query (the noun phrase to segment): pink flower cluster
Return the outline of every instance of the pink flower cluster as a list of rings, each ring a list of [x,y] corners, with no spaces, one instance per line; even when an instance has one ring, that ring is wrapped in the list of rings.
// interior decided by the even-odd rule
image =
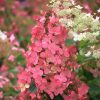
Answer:
[[[68,37],[68,30],[67,30],[59,24],[58,20],[53,13],[51,16],[48,16],[48,14],[45,14],[46,17],[41,17],[38,21],[38,22],[37,26],[33,27],[32,32],[32,39],[31,37],[32,44],[28,46],[28,50],[25,54],[27,63],[27,67],[25,70],[25,71],[18,75],[18,82],[20,86],[22,93],[20,94],[20,98],[21,100],[25,100],[26,97],[27,96],[33,100],[37,100],[35,99],[42,100],[43,98],[43,94],[50,95],[48,96],[52,99],[56,96],[60,94],[63,98],[70,98],[67,100],[73,100],[72,98],[76,97],[81,100],[86,100],[84,99],[83,99],[86,95],[88,91],[88,86],[82,83],[83,84],[81,88],[81,82],[77,79],[75,74],[73,71],[79,67],[75,59],[75,54],[76,56],[77,51],[76,47],[74,45],[68,46],[65,45],[65,40],[70,37]],[[30,91],[30,84],[32,84],[32,81],[37,89],[33,92]],[[85,88],[85,89],[83,92],[82,89]],[[63,99],[66,100],[68,99]],[[81,93],[82,91],[82,95]]]
[[[4,85],[8,82],[10,81],[4,76],[1,76],[0,74],[0,88],[3,88],[3,84]]]
[[[2,90],[4,86],[5,85],[9,83],[9,80],[6,76],[4,72],[4,70],[7,71],[7,68],[4,64],[0,69],[0,89]],[[4,98],[3,97],[3,91],[0,91],[0,99]]]

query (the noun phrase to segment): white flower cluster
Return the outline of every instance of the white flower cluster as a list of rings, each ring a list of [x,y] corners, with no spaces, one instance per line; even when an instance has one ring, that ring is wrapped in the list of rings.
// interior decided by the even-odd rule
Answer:
[[[86,35],[85,38],[89,38],[90,40],[90,32],[92,36],[93,38],[94,36],[93,40],[95,37],[94,33],[96,33],[97,34],[100,29],[100,26],[99,17],[94,18],[93,15],[92,16],[89,12],[88,14],[83,12],[82,9],[84,8],[79,5],[75,4],[76,3],[72,0],[52,0],[51,5],[51,6],[55,12],[59,17],[59,21],[67,28],[71,29],[71,33],[73,30],[73,33],[77,33],[78,32],[83,33],[84,31],[84,35],[80,34],[83,36]],[[80,36],[79,36],[80,38],[82,37]],[[86,31],[89,30],[88,32]]]
[[[96,59],[100,59],[100,49],[95,49],[97,50],[91,50],[90,52],[90,50],[86,53],[85,54],[86,57],[90,57],[91,56],[95,58]]]
[[[96,11],[99,12],[100,12],[100,8]]]
[[[0,32],[0,39],[4,41],[5,40],[7,39],[7,35],[4,35],[6,34],[1,31]]]
[[[84,55],[87,57],[89,57],[91,55],[91,51],[89,51]]]
[[[100,19],[97,15],[96,17],[95,14],[91,15],[92,14],[83,12],[83,7],[80,7],[82,6],[76,4],[74,1],[75,0],[52,0],[51,5],[50,5],[55,13],[56,13],[59,18],[59,22],[68,29],[69,29],[69,35],[71,35],[73,37],[74,41],[80,41],[78,42],[85,41],[89,41],[89,43],[96,47],[96,44],[94,43],[99,43],[100,41]],[[86,57],[92,56],[97,59],[100,58],[100,50],[95,48],[93,49],[91,49],[91,45],[89,45],[88,48],[89,51],[85,50],[87,51],[82,51]],[[100,10],[100,9],[98,9],[97,11],[99,14]]]
[[[98,50],[94,50],[93,53],[93,57],[97,59],[100,59],[100,49],[96,49]]]
[[[93,32],[92,34],[89,32],[79,33],[81,34],[74,33],[73,35],[74,39],[73,37],[74,41],[89,40],[91,42],[96,42],[96,37],[100,35],[100,31],[96,31],[98,32]]]

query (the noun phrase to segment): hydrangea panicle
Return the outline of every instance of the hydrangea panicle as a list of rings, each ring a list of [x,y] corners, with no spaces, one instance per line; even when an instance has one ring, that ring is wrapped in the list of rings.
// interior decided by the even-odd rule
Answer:
[[[68,34],[68,30],[59,24],[58,19],[53,13],[47,18],[46,16],[43,20],[41,18],[38,21],[37,25],[34,28],[33,26],[32,33],[31,31],[32,36],[31,40],[32,44],[28,45],[28,50],[25,54],[26,59],[27,63],[27,67],[24,72],[19,75],[18,77],[19,81],[18,82],[20,86],[21,84],[21,89],[23,90],[23,94],[25,91],[26,95],[31,95],[32,100],[43,98],[43,93],[47,95],[48,94],[51,99],[60,94],[62,96],[65,94],[64,91],[68,91],[70,95],[69,89],[68,89],[71,84],[75,85],[75,88],[77,88],[77,84],[78,84],[75,73],[71,72],[74,70],[78,68],[79,66],[75,60],[74,56],[76,55],[77,51],[76,47],[74,45],[68,46],[65,45],[65,42],[66,38],[69,38]],[[34,83],[33,87],[34,87],[33,92],[30,91],[30,89],[32,82]],[[77,95],[72,94],[75,96]],[[74,91],[74,89],[71,90]],[[78,99],[78,94],[77,97]],[[45,16],[47,15],[43,15]],[[70,70],[69,68],[70,66]],[[76,84],[73,84],[74,83]],[[87,90],[88,92],[88,89]]]

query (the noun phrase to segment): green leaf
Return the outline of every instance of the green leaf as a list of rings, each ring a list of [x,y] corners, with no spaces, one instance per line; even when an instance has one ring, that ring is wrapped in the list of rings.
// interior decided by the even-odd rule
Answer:
[[[88,82],[89,88],[90,86],[89,92],[89,96],[90,94],[91,99],[96,100],[100,100],[99,97],[100,99],[100,78],[95,78],[97,79],[94,79]]]
[[[83,40],[79,42],[79,47],[82,48],[87,48],[89,45],[89,41],[83,41]]]
[[[63,97],[59,94],[60,95],[55,96],[54,100],[63,100]]]
[[[17,63],[23,66],[27,65],[26,64],[26,61],[24,57],[20,54],[20,56],[19,54],[16,58]]]
[[[100,86],[99,86],[92,84],[88,87],[90,87],[89,92],[90,97],[94,100],[100,100]]]
[[[0,15],[4,15],[4,12],[2,11],[0,11]]]
[[[4,89],[0,88],[0,92]]]
[[[68,46],[72,45],[75,41],[72,39],[66,39],[65,44]]]
[[[93,76],[92,73],[91,73],[85,69],[81,67],[82,68],[80,68],[74,72],[78,73],[77,74],[79,78],[80,77],[81,80],[86,82],[87,83],[89,81],[93,80]]]
[[[95,1],[95,0],[86,0],[90,3],[96,2]]]
[[[36,87],[34,83],[35,82],[32,82],[29,88],[30,92],[35,92],[36,91]]]
[[[100,78],[96,78],[92,80],[87,83],[89,84],[92,85],[90,84],[95,85],[99,85],[100,83]]]
[[[88,71],[84,69],[83,70],[83,74],[87,79],[88,81],[93,79],[93,74]]]
[[[12,23],[10,18],[6,18],[5,21],[6,26],[7,25],[10,25]]]
[[[78,63],[83,63],[85,59],[85,57],[79,54],[78,53],[77,58]]]
[[[19,92],[19,91],[14,90],[11,86],[10,89],[10,91],[9,92],[5,92],[4,95],[5,96],[17,96]]]

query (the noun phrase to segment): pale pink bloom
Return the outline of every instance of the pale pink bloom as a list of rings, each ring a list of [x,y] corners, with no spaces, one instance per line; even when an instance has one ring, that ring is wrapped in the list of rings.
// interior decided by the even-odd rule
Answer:
[[[16,50],[17,52],[18,48],[14,46],[13,45],[12,50]]]
[[[3,64],[1,67],[0,71],[4,72],[8,70],[8,67],[7,66]]]
[[[0,92],[0,99],[4,98],[3,97],[3,92]]]
[[[14,34],[12,34],[9,39],[10,39],[11,43],[12,42],[16,39],[15,38]]]
[[[15,60],[15,56],[14,55],[10,55],[8,58],[9,61],[13,62]]]

